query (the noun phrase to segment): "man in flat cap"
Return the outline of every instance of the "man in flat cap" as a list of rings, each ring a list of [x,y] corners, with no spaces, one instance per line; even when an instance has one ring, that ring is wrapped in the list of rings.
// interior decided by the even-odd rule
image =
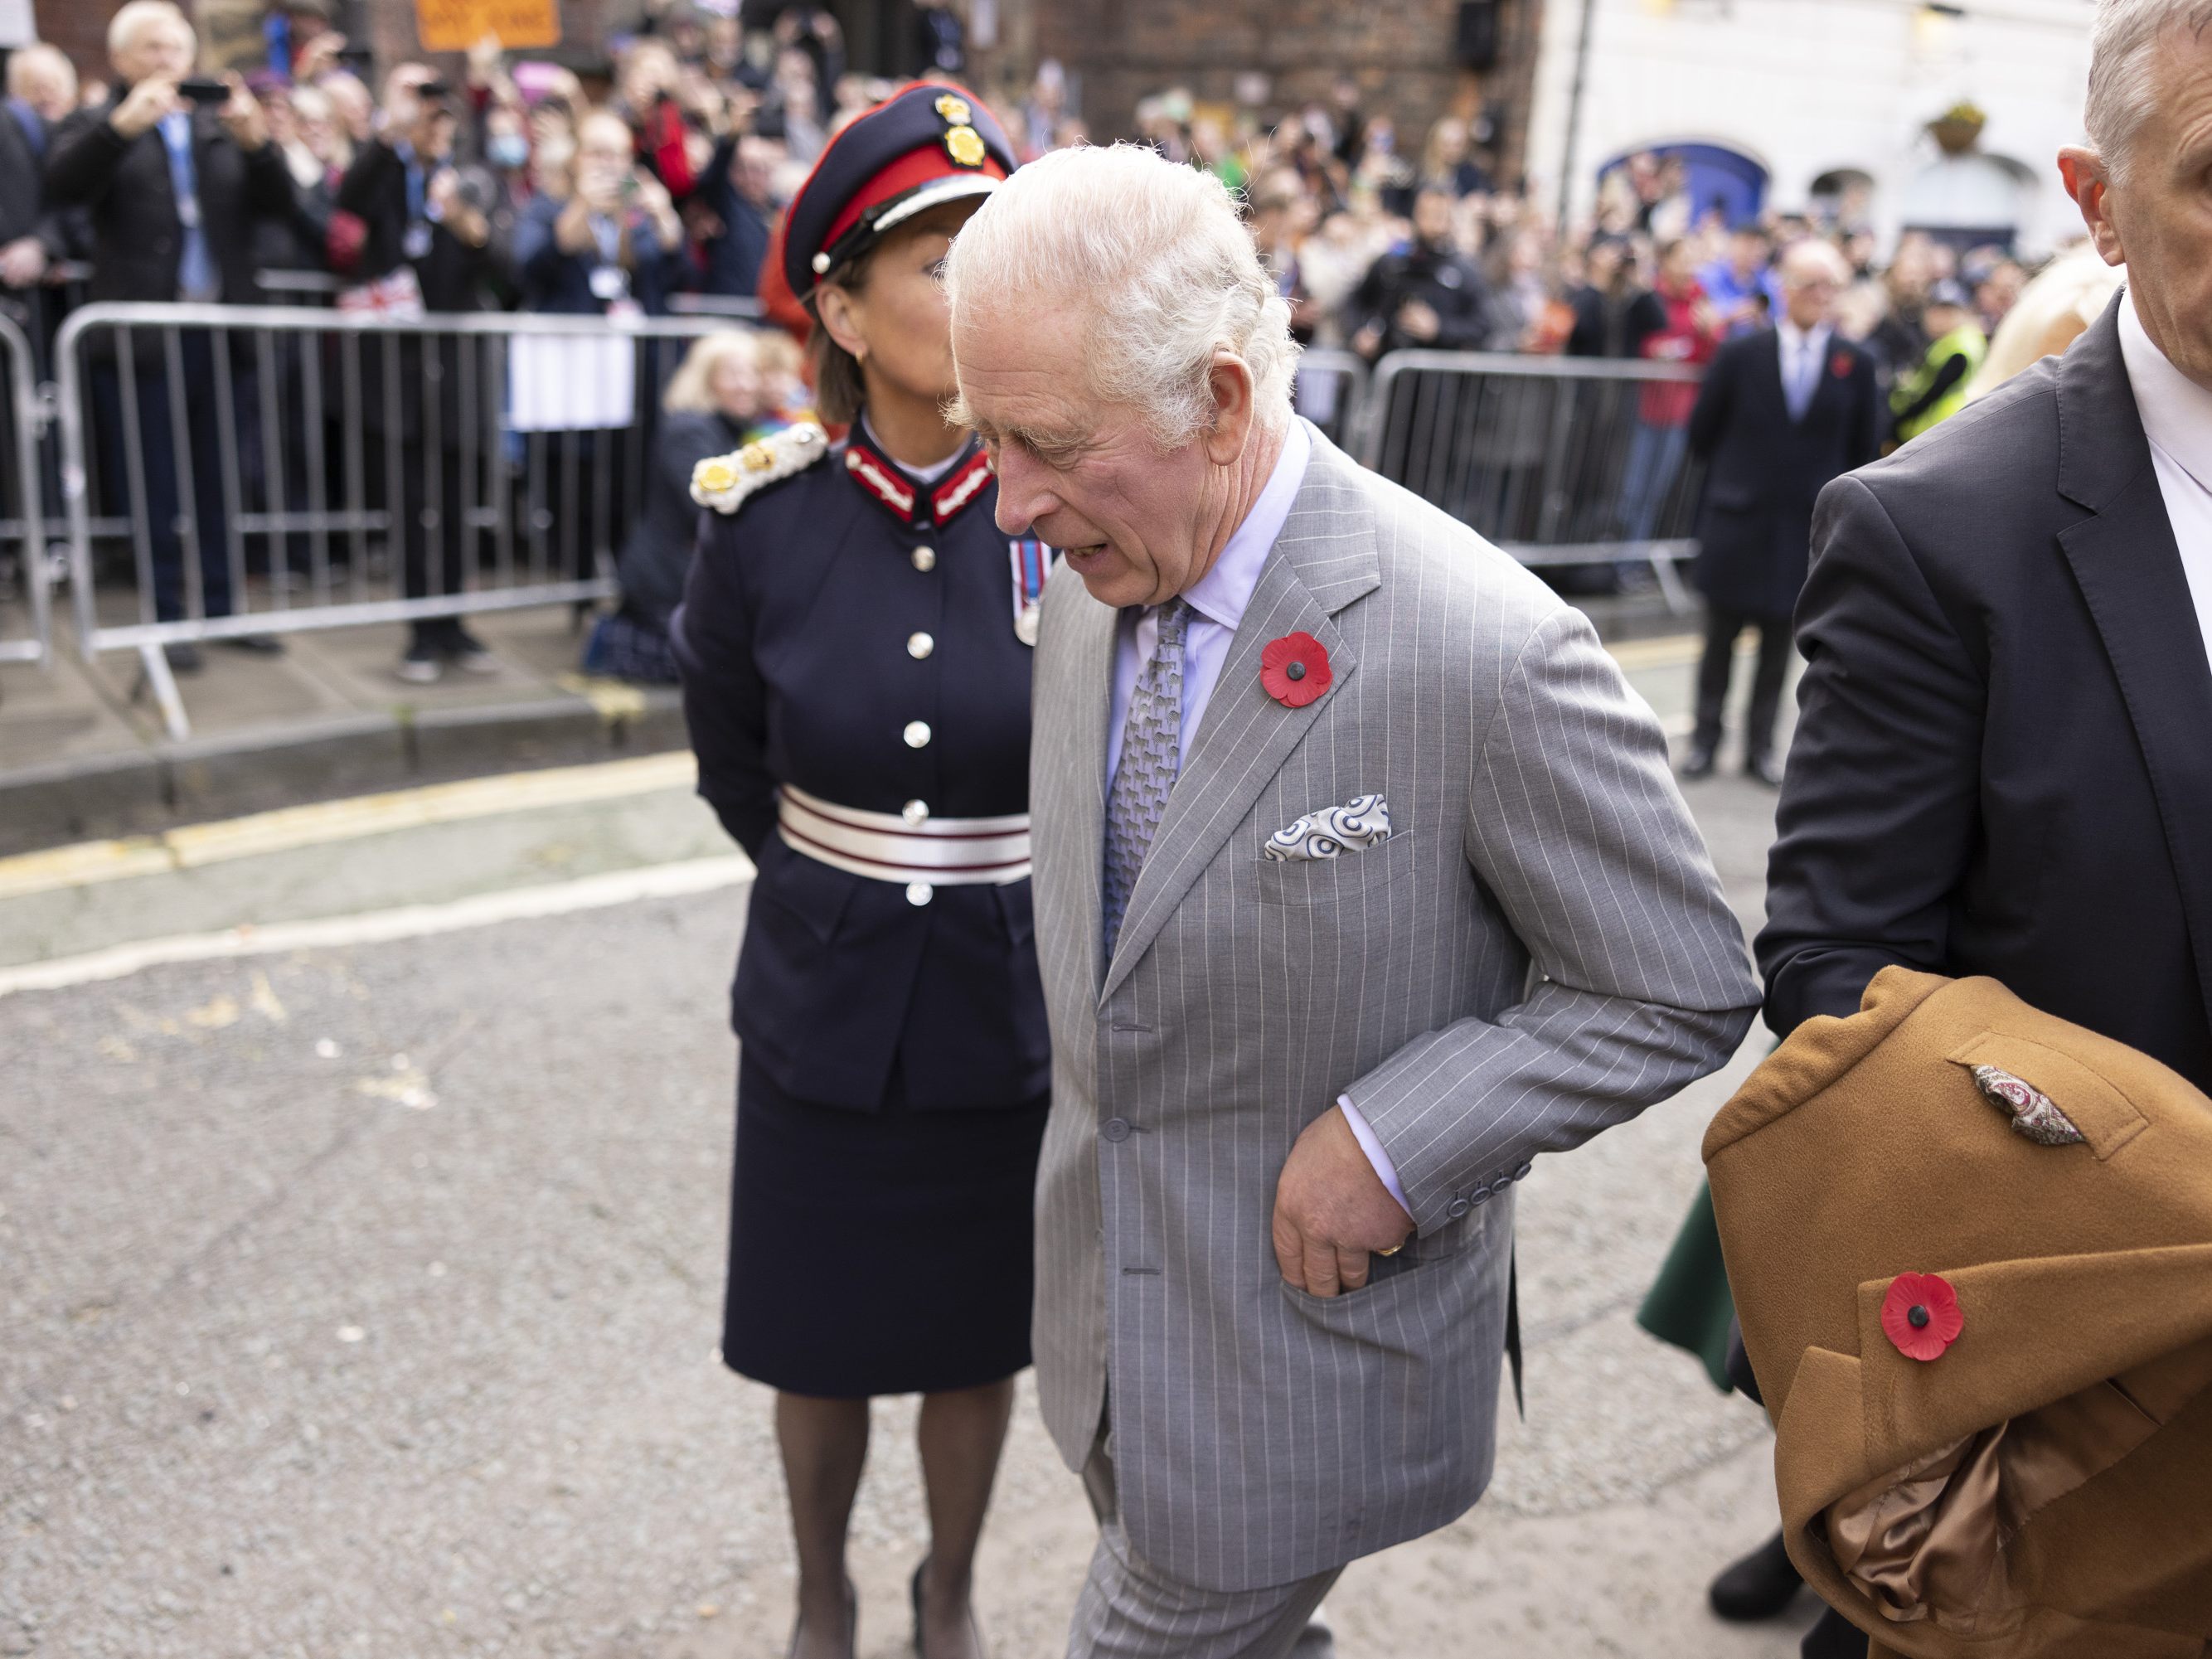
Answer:
[[[1054,1050],[1052,1104],[1039,1176],[1035,1349],[1046,1422],[1068,1467],[1082,1471],[1103,1528],[1068,1645],[1079,1659],[1270,1659],[1329,1650],[1310,1615],[1346,1563],[1454,1520],[1486,1486],[1509,1318],[1513,1193],[1537,1155],[1569,1149],[1724,1062],[1757,1001],[1735,921],[1668,768],[1663,738],[1580,615],[1463,526],[1355,464],[1291,411],[1289,315],[1219,181],[1131,146],[1058,152],[1022,168],[968,222],[947,264],[961,410],[994,457],[1000,527],[1064,550],[1043,603],[1030,758],[1036,939]]]
[[[2212,0],[2102,0],[2094,25],[2084,145],[2062,150],[2057,166],[2101,256],[2128,269],[2128,286],[2084,336],[1885,460],[1832,483],[1821,496],[1796,637],[1808,663],[1770,869],[1768,924],[1757,942],[1770,1026],[1784,1036],[1814,1015],[1849,1016],[1882,967],[1995,977],[2029,1005],[2138,1049],[2212,1091]],[[1848,1629],[1835,1620],[1808,1643],[1808,1652],[1849,1650]]]

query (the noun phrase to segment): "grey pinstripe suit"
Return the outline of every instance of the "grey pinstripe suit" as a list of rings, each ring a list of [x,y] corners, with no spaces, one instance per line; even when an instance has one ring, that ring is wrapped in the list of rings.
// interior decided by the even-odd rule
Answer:
[[[1567,1149],[1723,1063],[1759,1001],[1738,928],[1669,771],[1662,735],[1579,615],[1467,528],[1347,459],[1316,431],[1308,471],[1244,616],[1137,884],[1113,960],[1099,966],[1103,813],[1115,616],[1063,568],[1048,587],[1036,667],[1031,792],[1036,926],[1054,1048],[1052,1113],[1040,1168],[1034,1346],[1046,1423],[1071,1469],[1091,1455],[1109,1391],[1119,1512],[1131,1549],[1162,1574],[1205,1592],[1286,1585],[1447,1523],[1477,1500],[1490,1475],[1511,1231],[1510,1185],[1537,1152]],[[1362,1290],[1322,1301],[1281,1282],[1269,1240],[1276,1179],[1296,1136],[1345,1092],[1360,1108],[1398,1170],[1419,1235]],[[1302,814],[1376,790],[1389,799],[1390,839],[1330,862],[1265,862],[1264,837]],[[1260,686],[1261,647],[1298,629],[1324,642],[1336,683],[1315,705],[1288,710]]]

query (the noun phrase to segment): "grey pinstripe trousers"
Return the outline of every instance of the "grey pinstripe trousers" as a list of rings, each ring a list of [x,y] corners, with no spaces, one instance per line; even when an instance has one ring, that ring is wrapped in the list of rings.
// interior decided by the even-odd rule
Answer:
[[[1342,1573],[1341,1566],[1281,1586],[1238,1592],[1210,1591],[1182,1583],[1134,1553],[1121,1522],[1108,1431],[1103,1427],[1081,1475],[1102,1532],[1070,1626],[1068,1659],[1334,1659],[1334,1638],[1318,1613],[1324,1596]]]

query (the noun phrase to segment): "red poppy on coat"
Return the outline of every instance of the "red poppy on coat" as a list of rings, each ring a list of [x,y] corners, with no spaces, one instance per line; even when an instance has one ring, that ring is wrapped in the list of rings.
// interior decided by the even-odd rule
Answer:
[[[1333,673],[1324,646],[1310,634],[1300,631],[1273,640],[1262,648],[1261,682],[1269,696],[1292,709],[1304,707],[1318,700],[1333,684]]]
[[[1830,373],[1834,379],[1847,379],[1852,368],[1852,359],[1849,354],[1838,352],[1831,356]]]
[[[1927,1362],[1939,1358],[1963,1330],[1964,1316],[1954,1290],[1939,1275],[1907,1273],[1896,1276],[1887,1292],[1880,1315],[1883,1332],[1901,1353],[1916,1361]]]

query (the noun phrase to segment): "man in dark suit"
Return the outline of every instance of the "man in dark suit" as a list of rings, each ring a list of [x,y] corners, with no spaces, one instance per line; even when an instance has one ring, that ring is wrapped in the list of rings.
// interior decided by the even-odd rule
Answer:
[[[472,167],[465,173],[453,161],[457,118],[434,70],[405,63],[387,76],[382,132],[358,150],[337,192],[337,205],[363,221],[364,240],[356,276],[365,283],[384,285],[386,314],[466,313],[486,308],[507,258],[490,218],[491,181]],[[494,362],[479,338],[434,335],[392,335],[378,343],[362,386],[373,496],[399,520],[404,596],[414,599],[461,592],[472,544],[465,517],[470,502],[484,499],[482,464],[493,439],[486,412],[496,398]],[[414,619],[409,643],[394,672],[409,684],[434,684],[450,665],[478,673],[495,672],[497,664],[458,616]],[[386,350],[396,362],[398,397],[387,399],[382,360]],[[387,439],[398,438],[396,478]]]
[[[239,304],[254,300],[252,220],[256,213],[286,214],[292,205],[292,180],[259,106],[236,76],[229,77],[229,98],[214,112],[185,100],[178,86],[191,68],[198,43],[189,23],[168,0],[131,0],[111,21],[107,46],[118,86],[106,101],[70,115],[54,133],[46,155],[46,186],[55,204],[88,209],[94,234],[92,300]],[[143,341],[136,380],[136,413],[157,620],[229,615],[237,570],[228,545],[216,435],[202,422],[187,432],[173,428],[170,392],[159,352]],[[182,404],[188,411],[219,409],[212,337],[204,331],[181,331]],[[188,466],[198,554],[194,583],[174,525],[183,495],[179,462]],[[95,394],[111,431],[120,422],[121,388],[112,358],[95,361]],[[197,667],[197,652],[182,642],[169,650],[174,666]],[[266,637],[235,637],[226,643],[271,653],[278,647]],[[250,389],[233,380],[233,407],[251,398]]]
[[[2105,260],[2127,268],[2129,287],[2061,359],[2045,359],[1894,455],[1822,493],[1797,635],[1808,665],[1770,869],[1767,925],[1757,941],[1770,1026],[1784,1037],[1811,1017],[1850,1015],[1881,967],[1993,977],[2033,1006],[2139,1049],[2212,1091],[2212,234],[2200,202],[2212,151],[2212,33],[2203,0],[2106,0],[2093,30],[2087,147],[2062,150],[2058,167]],[[1866,1652],[1864,1640],[1832,1617],[1807,1653]]]
[[[47,201],[43,181],[43,161],[52,128],[42,106],[50,107],[51,83],[63,75],[75,86],[68,60],[52,46],[34,45],[16,49],[8,58],[6,107],[0,111],[0,289],[28,290],[45,278],[49,264],[67,256],[60,214]]]
[[[1728,341],[1718,351],[1703,384],[1689,424],[1689,447],[1707,465],[1695,578],[1707,602],[1708,623],[1697,689],[1697,725],[1681,775],[1696,780],[1713,772],[1736,641],[1746,627],[1757,628],[1761,641],[1745,730],[1745,772],[1772,787],[1780,781],[1771,744],[1790,647],[1789,621],[1805,578],[1813,505],[1824,484],[1877,456],[1884,416],[1872,358],[1833,330],[1833,306],[1850,273],[1838,252],[1823,242],[1808,240],[1792,246],[1781,261],[1784,313],[1775,328]]]

